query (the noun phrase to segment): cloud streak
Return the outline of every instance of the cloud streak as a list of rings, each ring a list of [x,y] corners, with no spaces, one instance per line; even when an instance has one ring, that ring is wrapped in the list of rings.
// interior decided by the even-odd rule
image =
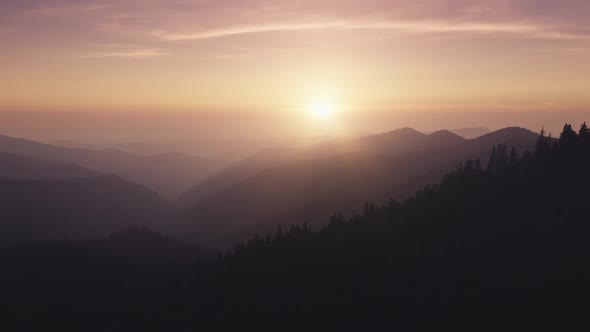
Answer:
[[[389,30],[410,33],[504,33],[513,34],[536,38],[553,39],[567,39],[571,40],[588,39],[588,35],[577,34],[555,31],[548,27],[541,27],[533,25],[521,24],[471,23],[427,22],[399,22],[391,21],[367,23],[361,23],[338,21],[332,22],[302,23],[287,24],[275,23],[277,24],[250,25],[220,29],[215,29],[192,32],[177,32],[157,31],[152,34],[159,38],[170,41],[195,40],[204,40],[254,34],[282,32],[293,32],[311,30]]]
[[[79,58],[94,59],[112,58],[129,59],[147,59],[158,58],[163,56],[167,54],[167,53],[159,49],[143,48],[130,45],[120,44],[105,44],[100,46],[106,50],[97,51],[86,54],[77,57]]]
[[[81,58],[118,58],[141,59],[149,59],[161,56],[165,54],[157,51],[149,50],[137,50],[139,51],[117,52],[110,52],[90,54],[85,56],[81,56]]]

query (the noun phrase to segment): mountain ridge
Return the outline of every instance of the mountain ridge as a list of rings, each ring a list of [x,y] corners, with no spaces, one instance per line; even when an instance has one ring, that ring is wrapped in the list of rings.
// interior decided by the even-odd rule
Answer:
[[[113,149],[95,150],[66,148],[38,142],[26,139],[0,135],[0,152],[42,159],[54,162],[75,164],[102,173],[112,173],[156,190],[169,198],[173,198],[185,191],[190,184],[197,183],[220,166],[220,162],[199,157],[180,154],[166,154],[151,156],[144,156]]]
[[[200,241],[208,241],[197,234],[225,233],[233,229],[242,228],[241,232],[252,234],[260,225],[264,225],[264,231],[271,231],[279,221],[285,224],[307,222],[318,227],[335,211],[340,211],[350,216],[362,208],[359,202],[369,200],[383,202],[390,198],[403,199],[421,187],[436,182],[445,174],[466,159],[480,157],[482,163],[486,162],[492,146],[502,144],[513,146],[522,152],[534,148],[538,135],[524,128],[507,128],[496,133],[491,133],[480,139],[465,140],[458,146],[428,150],[419,150],[399,155],[391,155],[368,152],[345,153],[323,158],[304,160],[264,170],[253,176],[236,184],[226,187],[194,204],[185,214],[183,221],[187,233],[196,234]],[[450,134],[443,131],[433,136]]]
[[[186,208],[195,202],[217,192],[226,187],[236,184],[265,170],[305,160],[310,160],[348,153],[361,152],[369,152],[377,154],[390,154],[394,155],[434,148],[438,149],[452,147],[462,143],[465,139],[450,132],[441,131],[427,135],[409,127],[405,127],[378,134],[358,137],[351,139],[334,139],[302,149],[264,149],[228,167],[219,173],[207,178],[181,195],[178,201],[180,206]]]

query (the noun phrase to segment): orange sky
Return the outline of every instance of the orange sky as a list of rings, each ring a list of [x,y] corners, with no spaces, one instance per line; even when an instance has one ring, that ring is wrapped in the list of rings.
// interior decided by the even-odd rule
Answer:
[[[396,0],[290,1],[245,0],[175,1],[152,0],[142,1],[36,1],[0,2],[0,111],[34,110],[47,111],[155,111],[230,112],[304,112],[317,98],[330,100],[342,111],[470,111],[587,110],[590,106],[590,2],[586,0],[529,0],[477,1],[455,0],[407,1]]]

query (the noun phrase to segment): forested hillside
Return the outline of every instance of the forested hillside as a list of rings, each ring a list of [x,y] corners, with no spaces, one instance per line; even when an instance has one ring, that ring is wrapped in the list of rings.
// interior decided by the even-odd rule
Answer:
[[[447,330],[552,330],[570,326],[587,326],[586,290],[590,270],[585,263],[590,255],[590,228],[588,214],[590,199],[590,178],[587,173],[590,166],[590,134],[584,124],[577,135],[568,124],[557,142],[541,134],[534,153],[520,154],[503,144],[494,148],[486,166],[478,160],[468,161],[459,169],[445,177],[439,185],[424,188],[403,203],[393,201],[382,207],[367,203],[363,214],[346,221],[336,213],[327,227],[318,232],[297,226],[269,237],[256,237],[230,254],[218,260],[211,271],[204,271],[203,291],[224,310],[227,316],[250,321],[253,312],[271,317],[275,323],[289,320],[296,314],[300,328],[311,322],[330,328],[359,330],[398,327],[404,330],[442,329]],[[248,306],[236,305],[246,298]]]

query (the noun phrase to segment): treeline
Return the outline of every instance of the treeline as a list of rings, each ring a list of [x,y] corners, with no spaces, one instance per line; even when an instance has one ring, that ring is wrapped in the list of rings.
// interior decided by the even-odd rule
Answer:
[[[186,270],[169,271],[164,277],[146,284],[119,282],[111,278],[104,282],[60,282],[58,287],[11,281],[12,307],[36,317],[29,325],[70,327],[92,330],[248,330],[296,331],[306,330],[389,331],[397,329],[403,331],[502,331],[590,329],[589,311],[590,257],[590,133],[585,123],[577,133],[568,123],[557,140],[541,131],[535,151],[520,152],[505,144],[494,147],[486,166],[478,159],[466,161],[437,185],[425,187],[405,202],[392,201],[381,207],[367,201],[363,213],[350,219],[336,213],[322,230],[313,230],[304,223],[263,236],[256,236],[229,253],[221,254],[212,262],[197,262]]]

